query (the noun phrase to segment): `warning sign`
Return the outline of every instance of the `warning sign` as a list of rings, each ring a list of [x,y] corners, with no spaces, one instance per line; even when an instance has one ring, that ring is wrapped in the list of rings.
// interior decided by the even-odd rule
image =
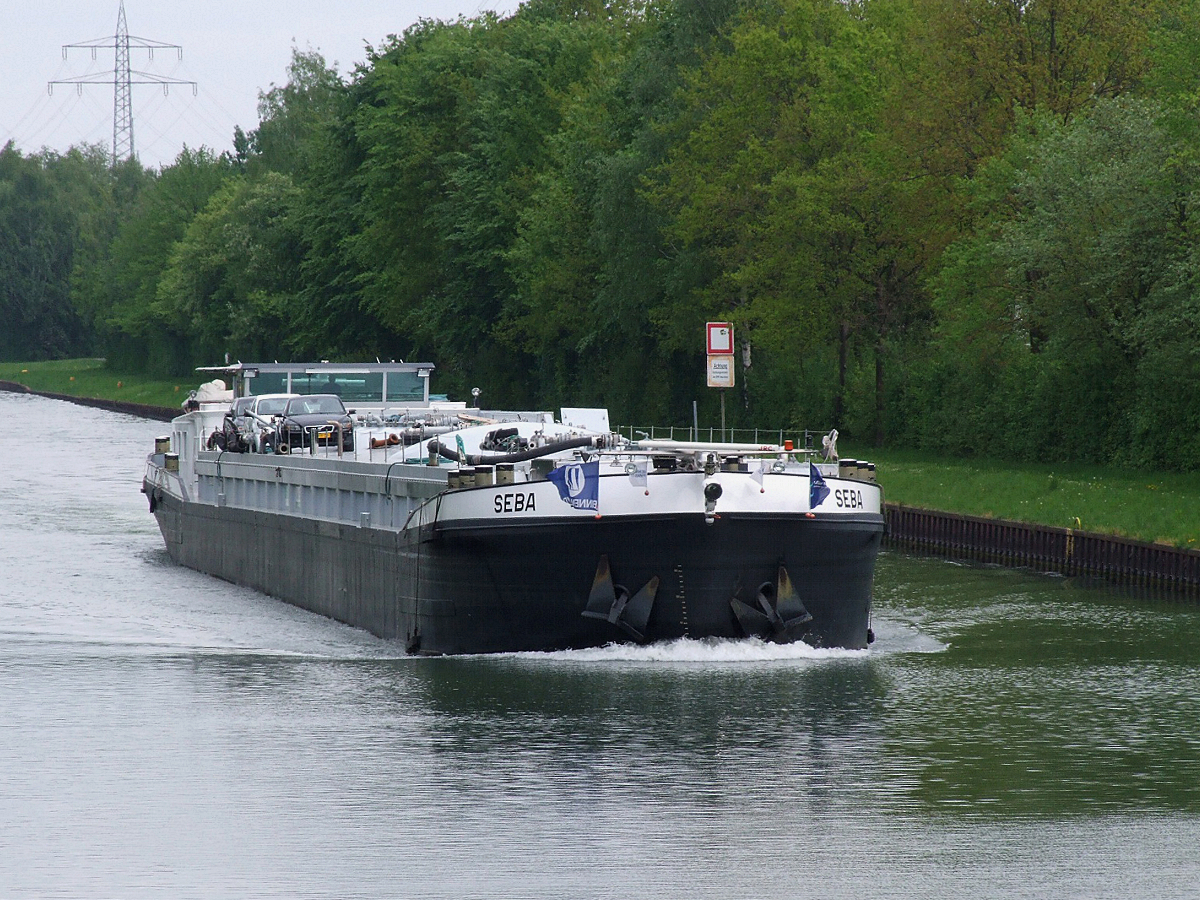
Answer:
[[[726,388],[734,388],[734,360],[732,355],[708,355],[708,364],[707,384],[709,387]]]

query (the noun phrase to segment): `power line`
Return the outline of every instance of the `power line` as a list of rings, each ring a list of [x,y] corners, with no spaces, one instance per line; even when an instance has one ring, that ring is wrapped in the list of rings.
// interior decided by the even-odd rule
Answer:
[[[180,45],[165,43],[129,35],[127,27],[123,0],[121,0],[117,23],[116,34],[79,43],[62,45],[63,59],[67,59],[69,49],[90,49],[94,60],[98,49],[114,49],[114,66],[111,71],[90,74],[48,82],[48,91],[52,94],[54,84],[73,84],[81,95],[85,84],[113,83],[114,93],[113,136],[113,163],[135,157],[131,88],[132,84],[160,84],[166,95],[171,84],[191,84],[194,97],[199,89],[196,82],[177,79],[131,69],[130,60],[131,48],[146,50],[151,61],[156,48],[177,50],[178,58],[182,59],[182,49]]]

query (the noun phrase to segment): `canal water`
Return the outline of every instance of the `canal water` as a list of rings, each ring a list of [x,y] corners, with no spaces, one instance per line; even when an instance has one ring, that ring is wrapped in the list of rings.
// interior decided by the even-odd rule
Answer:
[[[138,487],[145,455],[164,425],[30,396],[0,393],[0,766],[0,897],[843,898],[1191,898],[1200,895],[1200,609],[1193,603],[1122,596],[1062,579],[885,554],[877,572],[876,644],[867,652],[829,652],[735,642],[473,658],[411,659],[393,644],[171,564]]]

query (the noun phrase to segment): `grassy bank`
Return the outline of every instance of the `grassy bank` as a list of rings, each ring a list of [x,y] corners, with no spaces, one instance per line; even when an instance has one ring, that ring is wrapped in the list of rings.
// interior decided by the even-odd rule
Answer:
[[[33,390],[82,397],[118,400],[147,405],[167,407],[179,407],[190,391],[198,386],[202,379],[198,375],[190,380],[166,380],[115,372],[106,367],[104,359],[74,359],[29,363],[0,363],[0,380],[23,384]]]
[[[910,506],[1123,535],[1137,539],[1193,548],[1200,546],[1200,473],[1178,474],[1077,465],[1022,464],[977,460],[932,459],[918,452],[867,449],[843,445],[843,455],[874,460],[887,500]],[[34,363],[0,363],[0,380],[19,382],[35,390],[79,396],[119,400],[175,408],[202,379],[167,381],[113,372],[98,358]]]
[[[1022,464],[981,460],[932,459],[915,451],[861,449],[862,457],[873,460],[887,500],[906,505],[992,518],[1031,522],[1127,536],[1141,540],[1192,548],[1200,547],[1200,473],[1180,474],[1149,470],[1142,471],[1070,464]]]

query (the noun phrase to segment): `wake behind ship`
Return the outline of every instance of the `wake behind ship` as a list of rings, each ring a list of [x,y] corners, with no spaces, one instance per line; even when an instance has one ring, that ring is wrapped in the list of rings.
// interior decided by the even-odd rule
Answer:
[[[241,364],[209,370],[232,380],[204,385],[149,457],[142,487],[174,561],[395,640],[414,653],[449,654],[563,649],[687,638],[746,638],[858,649],[869,643],[873,570],[883,530],[880,490],[870,466],[783,445],[624,438],[610,430],[605,410],[564,409],[558,421],[548,412],[483,410],[429,398],[430,364]]]

